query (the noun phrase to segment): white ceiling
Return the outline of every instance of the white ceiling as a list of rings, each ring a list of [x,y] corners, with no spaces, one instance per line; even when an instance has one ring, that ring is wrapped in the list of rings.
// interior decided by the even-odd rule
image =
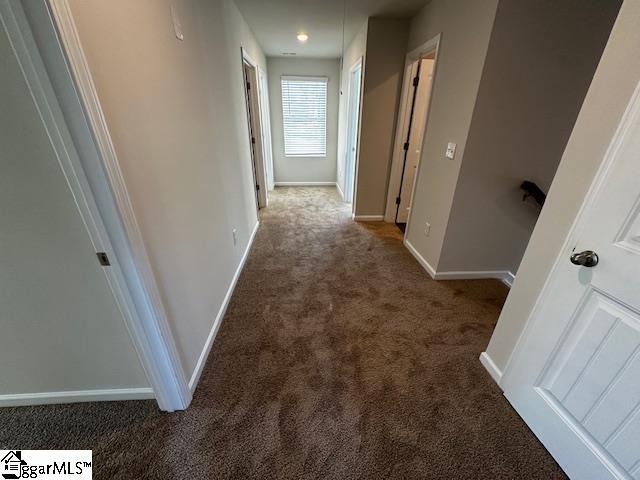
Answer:
[[[345,6],[344,0],[234,0],[267,56],[281,56],[285,53],[296,53],[297,57],[312,57],[339,58],[342,53],[342,35],[343,15],[346,19],[345,26],[345,44],[349,44],[368,16],[410,17],[430,0],[346,0],[346,17],[343,13]],[[309,34],[309,39],[304,45],[297,41],[296,36],[301,30]]]

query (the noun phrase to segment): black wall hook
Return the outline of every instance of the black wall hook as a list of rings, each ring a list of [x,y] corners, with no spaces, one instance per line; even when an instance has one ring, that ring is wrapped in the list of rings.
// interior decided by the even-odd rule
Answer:
[[[546,200],[546,195],[534,182],[528,181],[523,181],[520,188],[525,191],[523,198],[524,202],[528,197],[532,197],[542,208]]]

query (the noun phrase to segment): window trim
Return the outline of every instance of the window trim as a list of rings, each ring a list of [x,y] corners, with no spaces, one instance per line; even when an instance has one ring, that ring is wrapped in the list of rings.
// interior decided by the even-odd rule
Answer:
[[[290,75],[284,74],[280,76],[280,92],[281,96],[280,101],[280,106],[282,113],[282,119],[283,153],[286,158],[327,158],[328,154],[328,120],[329,98],[329,90],[328,85],[329,81],[329,77],[325,76]],[[325,109],[324,122],[324,154],[287,154],[286,149],[285,114],[284,116],[284,96],[282,91],[283,81],[298,81],[321,82],[325,84],[326,93],[325,94],[325,101],[324,105]]]

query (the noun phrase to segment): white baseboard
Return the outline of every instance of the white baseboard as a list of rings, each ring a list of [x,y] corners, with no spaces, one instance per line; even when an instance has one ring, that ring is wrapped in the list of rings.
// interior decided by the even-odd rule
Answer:
[[[421,265],[429,274],[434,280],[463,280],[486,279],[497,279],[501,281],[510,288],[515,277],[514,274],[509,271],[436,271],[405,237],[404,243],[407,248]]]
[[[74,403],[81,402],[114,401],[154,399],[155,395],[151,388],[124,388],[122,389],[105,389],[78,391],[50,392],[33,393],[0,395],[0,407]]]
[[[432,278],[436,279],[436,272],[434,268],[429,264],[408,240],[405,236],[404,242],[403,242],[406,247],[409,251],[416,259],[421,266],[427,271]]]
[[[335,185],[343,201],[345,200],[344,192],[343,191],[340,186],[338,182],[336,182]]]
[[[515,279],[515,275],[512,272],[508,271],[510,272],[506,272],[505,276],[501,279],[504,284],[508,287],[511,288]]]
[[[275,182],[275,186],[336,186],[336,182],[317,182],[309,181],[311,182],[303,181],[299,181],[297,182]]]
[[[357,215],[353,214],[352,217],[354,221],[359,222],[357,221],[366,222],[383,221],[385,216],[381,215]]]
[[[221,306],[213,324],[200,356],[192,374],[188,385],[192,393],[195,391],[207,359],[224,316],[238,280],[252,247],[259,225],[259,220],[254,228],[244,253],[233,277],[227,292],[224,298]]]
[[[501,281],[510,288],[512,280],[514,277],[512,273],[508,271],[445,271],[443,272],[437,272],[434,278],[437,280],[462,280],[485,279],[497,279]]]
[[[503,373],[497,366],[486,352],[482,352],[479,358],[482,364],[497,384],[500,385]]]

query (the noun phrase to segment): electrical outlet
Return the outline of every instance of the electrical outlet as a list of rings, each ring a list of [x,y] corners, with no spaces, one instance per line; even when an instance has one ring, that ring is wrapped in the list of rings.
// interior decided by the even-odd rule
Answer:
[[[430,234],[430,230],[431,226],[429,222],[426,222],[425,227],[425,235],[428,237]]]
[[[232,233],[233,237],[233,242],[235,247],[237,244],[238,237],[237,236],[237,229],[233,229]]]

